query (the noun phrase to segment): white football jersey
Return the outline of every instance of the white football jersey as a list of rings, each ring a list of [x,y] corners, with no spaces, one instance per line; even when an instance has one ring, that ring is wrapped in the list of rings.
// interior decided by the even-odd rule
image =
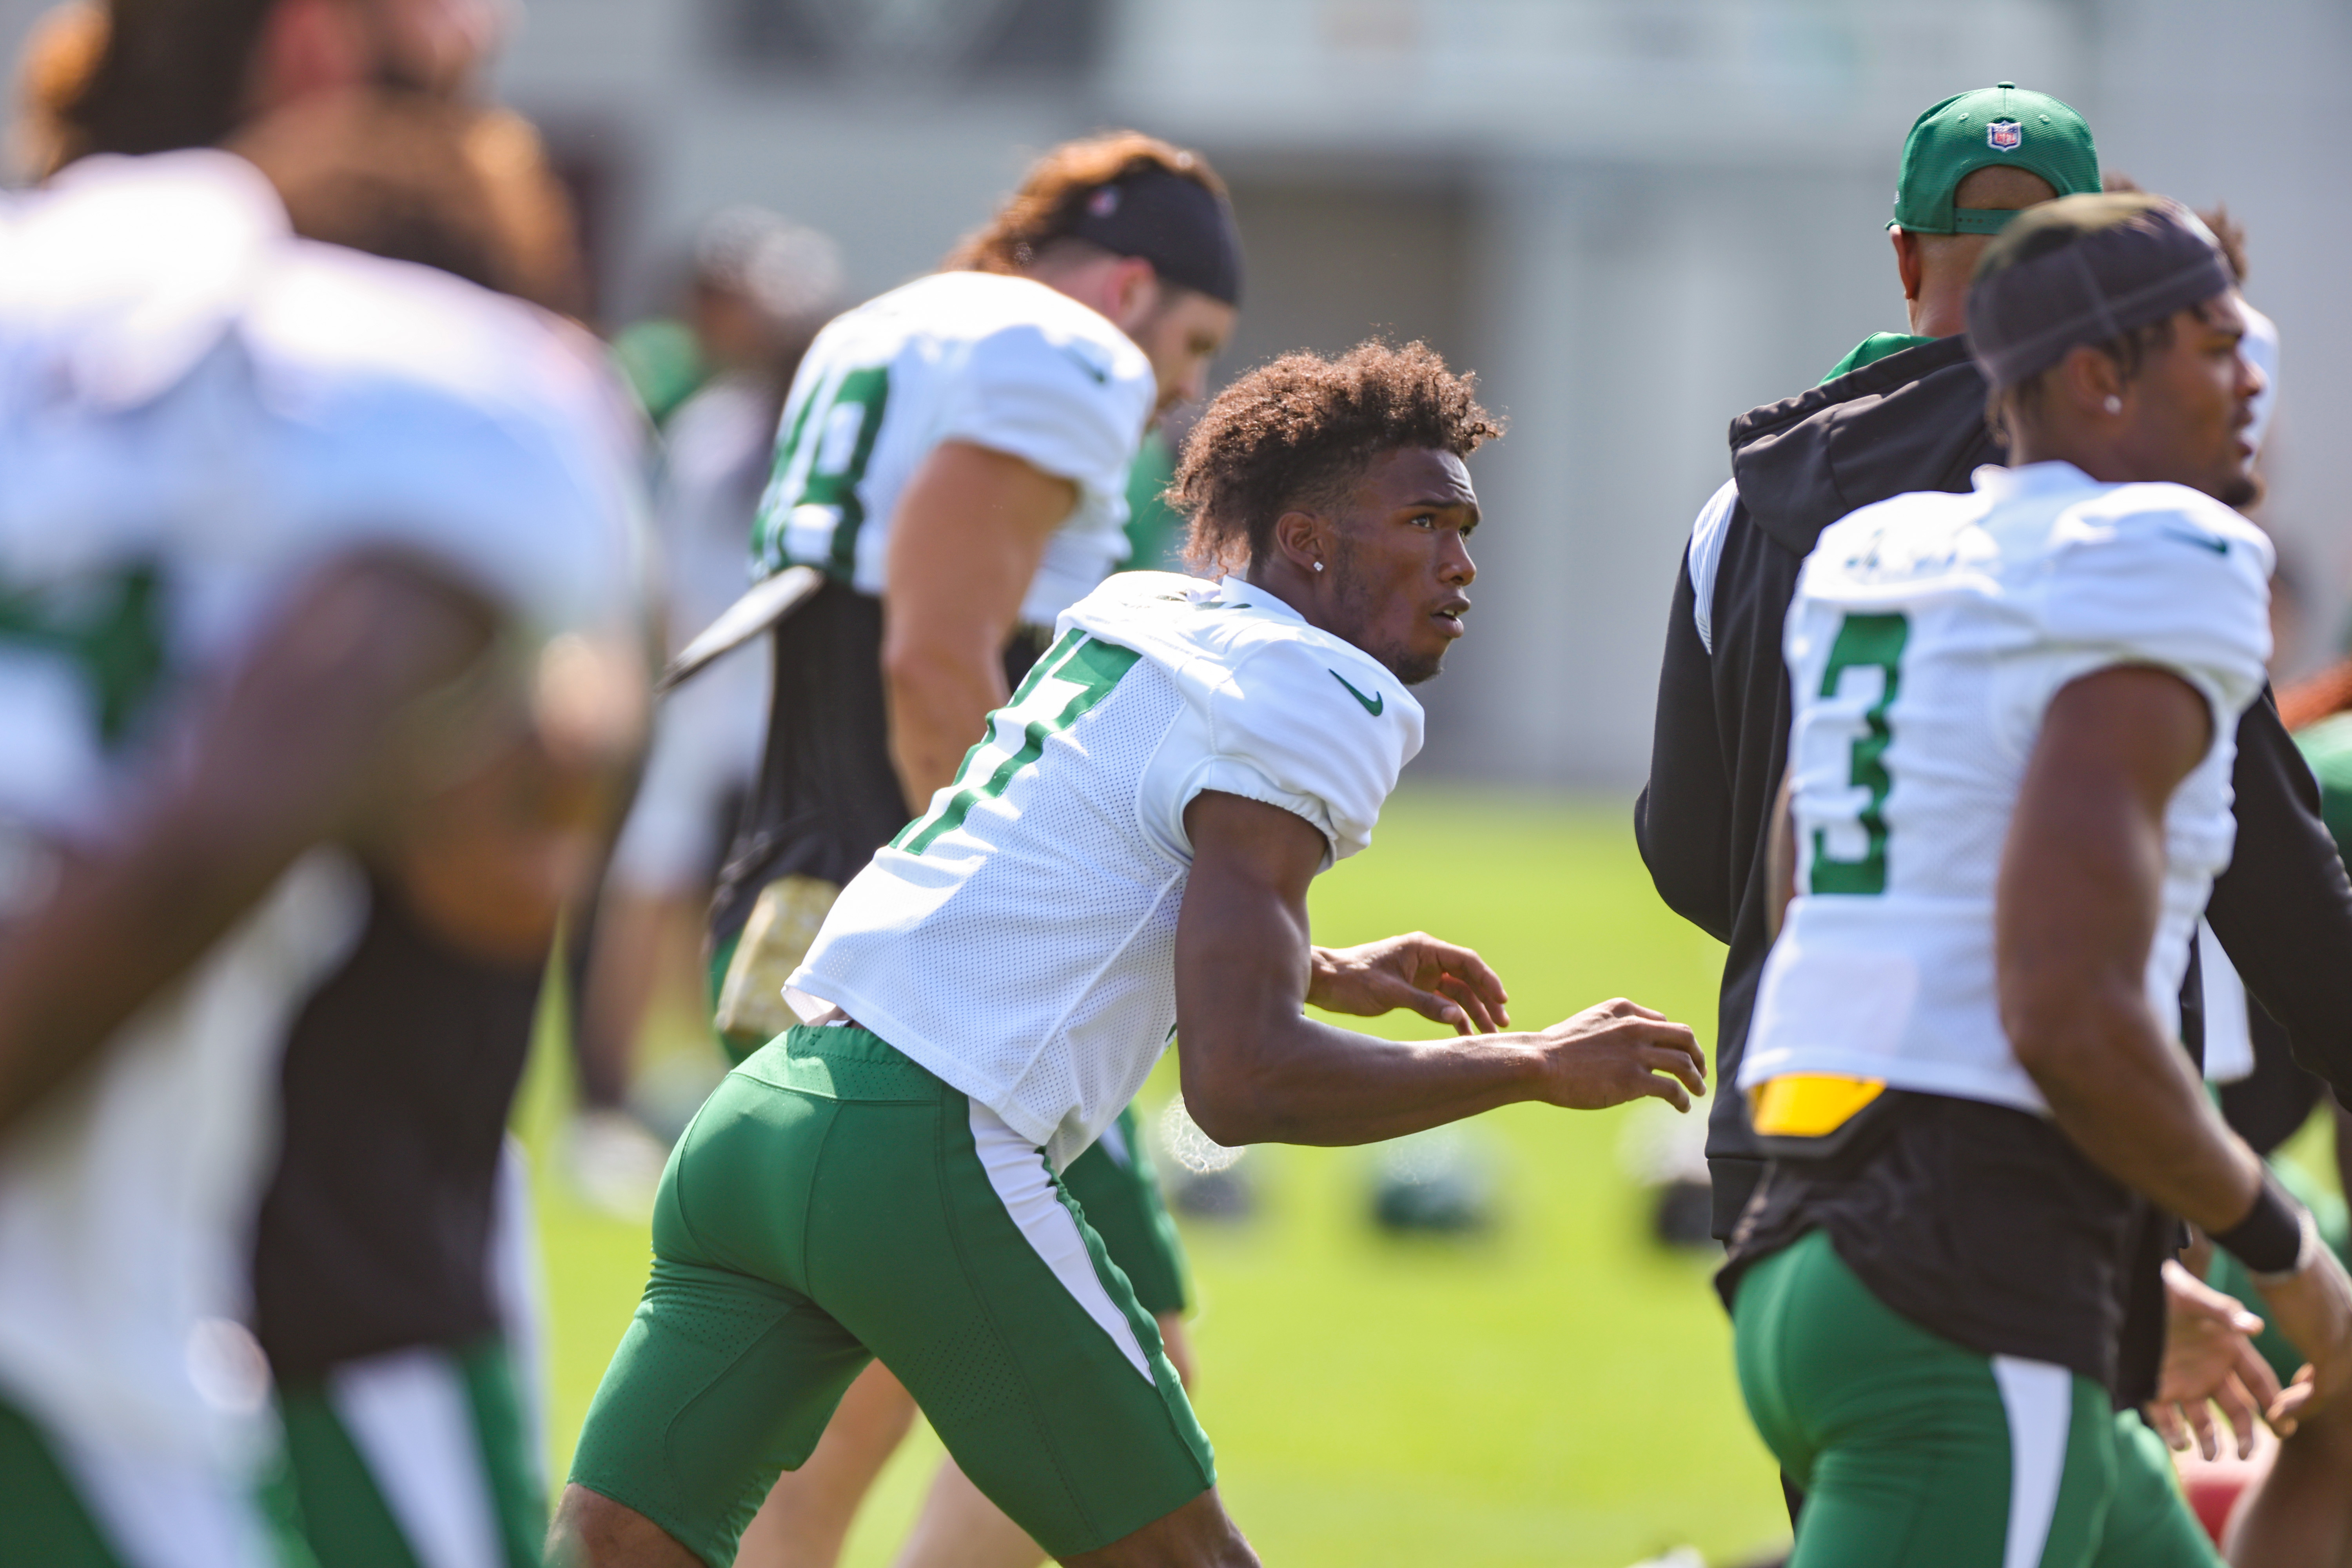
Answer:
[[[2236,722],[2265,682],[2270,543],[2231,508],[2179,485],[2102,485],[2063,461],[2011,468],[1979,468],[1972,494],[1910,493],[1861,510],[1824,531],[1802,571],[1784,637],[1794,708],[1790,749],[1797,895],[1764,971],[1740,1088],[1794,1073],[1840,1075],[2041,1112],[2044,1101],[2010,1048],[1999,1018],[1994,957],[1995,890],[2011,813],[2049,702],[2064,685],[2105,667],[2143,663],[2178,673],[2211,705],[2211,745],[2168,804],[2162,911],[2145,979],[2149,1005],[2174,1028],[2189,936],[2234,843],[2231,783]]]
[[[1060,617],[1059,635],[948,786],[843,890],[790,987],[804,1017],[832,1003],[1035,1143],[1061,1168],[1089,1146],[1140,1088],[1176,1026],[1173,942],[1192,854],[1182,816],[1193,796],[1211,789],[1265,802],[1302,816],[1327,837],[1329,864],[1366,847],[1381,805],[1423,739],[1423,710],[1391,671],[1351,644],[1310,626],[1284,602],[1234,577],[1214,584],[1164,573],[1119,574]]]
[[[594,344],[548,316],[442,274],[293,239],[274,193],[252,168],[219,152],[88,160],[17,209],[0,264],[0,862],[15,851],[16,906],[36,905],[44,846],[105,844],[170,754],[189,700],[223,678],[307,575],[355,548],[397,548],[447,570],[506,611],[509,645],[526,660],[559,636],[644,642],[637,436]],[[0,1137],[0,1394],[90,1450],[233,1468],[248,1462],[261,1429],[253,1343],[232,1326],[245,1310],[255,1207],[271,1160],[279,1047],[293,1014],[358,934],[365,881],[340,851],[312,850],[241,925],[121,1032],[90,1069]]]
[[[765,574],[793,563],[820,567],[870,595],[883,592],[888,529],[902,489],[940,443],[955,439],[1011,455],[1077,486],[1077,506],[1050,540],[1020,612],[1024,623],[1046,626],[1126,558],[1127,476],[1157,401],[1155,376],[1142,352],[1099,313],[1044,284],[1018,277],[953,270],[925,277],[848,311],[821,331],[800,366],[782,419],[774,475],[762,499],[753,540],[754,569]]]

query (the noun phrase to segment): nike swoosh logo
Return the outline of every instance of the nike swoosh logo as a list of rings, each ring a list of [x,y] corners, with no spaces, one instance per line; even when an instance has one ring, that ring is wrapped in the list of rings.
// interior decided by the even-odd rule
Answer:
[[[1332,676],[1364,709],[1368,713],[1376,718],[1383,713],[1385,700],[1384,693],[1372,697],[1368,697],[1349,683],[1335,670],[1329,670]]]
[[[2217,553],[2226,555],[2230,549],[2226,540],[2186,530],[2165,528],[2158,530],[2164,536],[2202,547]]]
[[[1106,370],[1091,363],[1082,355],[1066,348],[1063,352],[1066,357],[1077,365],[1098,384],[1107,384],[1108,377]]]

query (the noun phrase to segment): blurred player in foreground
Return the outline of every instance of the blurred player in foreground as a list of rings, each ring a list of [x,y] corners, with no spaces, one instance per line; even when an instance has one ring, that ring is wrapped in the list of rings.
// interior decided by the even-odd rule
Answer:
[[[1320,869],[1366,847],[1382,803],[1421,742],[1422,712],[1409,689],[1434,675],[1463,626],[1477,508],[1464,459],[1497,427],[1433,353],[1369,344],[1335,362],[1294,354],[1244,377],[1214,402],[1193,435],[1177,482],[1193,514],[1193,558],[1236,572],[1216,583],[1154,573],[1120,575],[1061,616],[1058,637],[950,783],[845,890],[791,984],[810,1016],[730,1076],[686,1136],[656,1213],[656,1273],[593,1407],[553,1538],[559,1563],[723,1563],[775,1468],[801,1462],[849,1381],[876,1355],[901,1376],[971,1479],[1057,1560],[1079,1564],[1255,1563],[1217,1496],[1211,1453],[1154,1326],[1057,1175],[1112,1122],[1179,1027],[1187,1105],[1219,1142],[1354,1143],[1397,1136],[1519,1100],[1597,1108],[1650,1094],[1685,1107],[1704,1078],[1689,1030],[1620,1001],[1535,1033],[1504,1034],[1503,986],[1475,954],[1416,933],[1347,951],[1311,946],[1305,897]],[[1411,1006],[1468,1037],[1401,1046],[1311,1022],[1307,1001],[1355,1015]]]
[[[1762,980],[1740,1081],[1774,1157],[1736,1230],[1721,1288],[1734,1310],[1740,1382],[1758,1427],[1805,1498],[1794,1565],[2210,1565],[2219,1559],[2185,1506],[2161,1444],[2134,1411],[2115,1413],[2126,1302],[2160,1289],[2132,1240],[2151,1204],[2192,1221],[2239,1258],[2313,1365],[2269,1412],[2287,1428],[2352,1385],[2352,1285],[2310,1221],[2216,1115],[2177,1040],[2179,993],[2196,918],[2231,846],[2229,781],[2238,720],[2264,687],[2269,543],[2232,509],[2253,494],[2245,430],[2261,378],[2238,352],[2243,328],[2228,268],[2202,226],[2172,204],[2139,195],[2074,195],[2015,218],[1985,250],[1969,299],[1970,349],[1990,384],[2016,468],[1978,469],[1973,494],[1912,493],[1866,508],[1824,531],[1800,577],[1785,643],[1796,703],[1785,816],[1776,829],[1775,880],[1790,901]]]
[[[1201,395],[1207,366],[1234,327],[1242,284],[1239,240],[1220,180],[1199,155],[1129,132],[1050,150],[998,213],[935,273],[845,313],[817,336],[796,375],[754,542],[758,572],[819,567],[826,584],[774,633],[771,712],[760,779],[722,877],[712,928],[717,1023],[738,1059],[791,1026],[782,987],[838,889],[933,795],[1046,645],[1055,618],[1124,557],[1127,473],[1153,416]],[[912,1421],[914,1403],[878,1363],[852,1392],[814,1458],[786,1478],[743,1540],[744,1563],[762,1568],[828,1568],[864,1493]],[[1183,1363],[1181,1274],[1173,1237],[1125,1124],[1076,1162],[1067,1175]],[[957,1563],[1034,1561],[1035,1553],[948,1465],[919,1529],[916,1563],[940,1563],[921,1542],[991,1541],[990,1552]]]
[[[11,1553],[43,1564],[236,1565],[301,1561],[247,1284],[285,1066],[310,1033],[331,1057],[384,1051],[360,1114],[397,1120],[386,1100],[464,1000],[398,962],[448,952],[530,963],[607,829],[646,711],[632,467],[606,375],[581,340],[530,309],[443,274],[290,238],[278,196],[248,163],[198,150],[72,168],[16,216],[0,264],[0,673],[12,742],[0,755],[9,913],[0,945],[0,1489]],[[337,1390],[382,1411],[457,1401],[450,1431],[394,1422],[394,1479],[470,1460],[465,1386],[431,1355]],[[416,1010],[385,1039],[366,996]],[[316,1203],[336,1190],[302,1181],[287,1196]]]

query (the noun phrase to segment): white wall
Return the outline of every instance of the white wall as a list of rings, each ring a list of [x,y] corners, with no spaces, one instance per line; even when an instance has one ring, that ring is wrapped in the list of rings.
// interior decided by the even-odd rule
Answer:
[[[1096,81],[1026,89],[782,78],[746,67],[713,37],[712,0],[536,0],[500,74],[504,93],[607,175],[608,305],[623,315],[658,303],[667,264],[702,215],[732,199],[764,203],[836,233],[860,290],[879,289],[929,266],[955,235],[980,220],[1036,149],[1104,123],[1132,122],[1205,148],[1235,181],[1257,279],[1236,362],[1298,343],[1334,348],[1375,327],[1440,340],[1513,420],[1512,436],[1473,465],[1489,511],[1472,635],[1432,694],[1432,771],[1620,788],[1641,777],[1665,602],[1690,516],[1726,474],[1725,426],[1748,406],[1800,391],[1866,331],[1904,324],[1884,233],[1901,140],[1916,113],[1944,94],[2008,78],[2064,96],[2090,115],[2109,164],[2198,203],[2225,196],[2252,231],[2253,297],[2283,324],[2287,358],[2270,517],[2321,601],[2306,658],[2342,621],[2352,550],[2337,501],[2352,475],[2352,447],[2330,433],[2352,406],[2352,301],[2336,280],[2346,236],[2340,170],[2352,165],[2352,19],[2332,0],[1118,0],[1107,63]],[[12,47],[39,5],[0,0],[0,47]]]

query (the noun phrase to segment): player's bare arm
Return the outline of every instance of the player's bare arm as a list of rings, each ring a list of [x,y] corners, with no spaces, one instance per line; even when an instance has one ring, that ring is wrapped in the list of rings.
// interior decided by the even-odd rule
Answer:
[[[2187,1058],[2166,1037],[2147,1000],[2145,976],[2163,868],[2165,804],[2209,745],[2211,717],[2205,700],[2176,674],[2144,667],[2117,667],[2074,681],[2053,699],[2027,772],[2004,852],[1997,909],[1997,955],[2001,1017],[2014,1050],[2068,1136],[2106,1173],[2210,1233],[2226,1234],[2249,1217],[2263,1188],[2261,1163],[2212,1110]],[[2325,1247],[2312,1252],[2302,1271],[2265,1294],[2284,1330],[2314,1358],[2316,1382],[2273,1403],[2272,1417],[2284,1423],[2304,1401],[2334,1397],[2352,1378],[2352,1296]]]
[[[934,449],[911,478],[893,517],[887,549],[886,616],[882,659],[889,711],[889,745],[911,813],[919,813],[935,791],[950,782],[991,711],[1007,700],[1002,656],[1047,542],[1077,503],[1076,486],[1014,457],[964,442],[949,440]]]
[[[374,555],[346,560],[323,571],[258,643],[190,738],[190,748],[129,833],[103,855],[70,864],[47,903],[0,942],[0,1127],[18,1118],[218,939],[311,844],[356,831],[382,808],[387,783],[411,768],[397,718],[465,674],[493,643],[495,614],[473,594],[411,560]]]
[[[1623,1000],[1608,1003],[1539,1031],[1408,1043],[1375,1039],[1311,1020],[1301,1008],[1318,990],[1352,1012],[1411,1005],[1429,1016],[1442,1003],[1465,1011],[1462,1021],[1496,1018],[1505,1000],[1500,982],[1474,953],[1424,939],[1400,939],[1415,969],[1410,977],[1339,954],[1318,958],[1309,939],[1305,894],[1326,850],[1320,832],[1290,811],[1213,792],[1197,797],[1185,815],[1195,857],[1177,936],[1176,974],[1181,1066],[1188,1111],[1220,1143],[1351,1144],[1398,1137],[1526,1100],[1596,1110],[1648,1095],[1687,1110],[1690,1095],[1704,1093],[1704,1059],[1689,1029]]]

